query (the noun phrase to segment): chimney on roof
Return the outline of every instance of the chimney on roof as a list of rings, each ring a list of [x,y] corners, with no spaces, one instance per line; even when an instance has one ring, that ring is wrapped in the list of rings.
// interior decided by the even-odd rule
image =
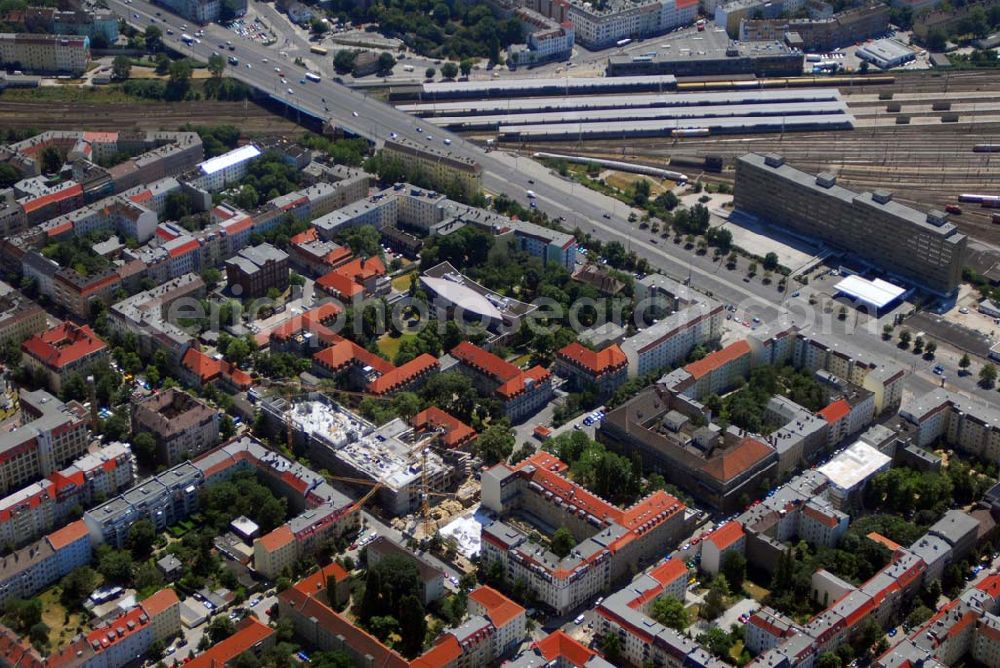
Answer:
[[[892,200],[892,193],[889,191],[881,189],[872,192],[872,200],[880,204],[886,204]]]

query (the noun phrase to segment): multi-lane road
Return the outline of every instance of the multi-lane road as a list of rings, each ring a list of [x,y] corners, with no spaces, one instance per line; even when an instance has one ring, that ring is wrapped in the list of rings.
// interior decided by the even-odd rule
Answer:
[[[533,160],[500,151],[487,152],[477,145],[440,128],[434,128],[376,99],[324,77],[321,82],[302,81],[306,70],[280,54],[280,47],[267,47],[243,38],[216,24],[207,25],[198,42],[188,45],[180,41],[181,32],[192,34],[197,27],[179,28],[188,21],[144,0],[107,0],[110,8],[132,25],[142,30],[151,24],[159,26],[170,49],[205,62],[215,52],[238,57],[239,65],[229,67],[229,75],[286,103],[318,116],[329,118],[336,126],[379,143],[393,133],[419,143],[432,143],[438,148],[476,161],[482,166],[484,189],[505,194],[526,205],[528,189],[535,191],[537,205],[554,218],[562,218],[567,229],[580,228],[605,242],[618,241],[664,273],[680,280],[690,278],[692,285],[725,303],[749,305],[764,322],[774,319],[789,305],[784,294],[758,280],[743,282],[741,273],[728,272],[709,255],[700,256],[664,240],[658,240],[628,221],[629,214],[643,214],[614,199],[588,189],[558,175]],[[923,364],[914,365],[912,356],[880,340],[879,330],[846,334],[854,345],[873,353],[894,357],[914,372],[908,384],[915,393],[925,391],[939,382]],[[952,378],[948,380],[967,393],[984,395],[971,378]],[[175,34],[166,35],[167,28]]]

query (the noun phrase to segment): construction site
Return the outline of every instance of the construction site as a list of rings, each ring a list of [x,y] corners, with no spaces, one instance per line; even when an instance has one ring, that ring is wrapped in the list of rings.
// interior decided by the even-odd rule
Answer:
[[[376,498],[382,515],[396,526],[418,538],[432,535],[439,527],[473,503],[479,487],[469,480],[471,457],[466,452],[435,447],[441,434],[435,430],[417,430],[399,417],[379,426],[373,425],[321,393],[314,392],[289,398],[279,397],[263,401],[261,406],[273,430],[285,432],[290,447],[324,470],[328,480],[337,485],[351,489],[353,497],[362,492],[365,499]]]

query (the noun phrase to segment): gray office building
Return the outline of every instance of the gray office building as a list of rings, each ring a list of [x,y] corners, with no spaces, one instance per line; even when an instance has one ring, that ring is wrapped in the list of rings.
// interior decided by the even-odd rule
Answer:
[[[736,209],[785,228],[795,234],[812,237],[853,254],[859,259],[888,274],[940,295],[950,294],[959,285],[967,247],[967,237],[939,211],[922,212],[894,201],[890,192],[882,191],[857,193],[837,185],[835,176],[827,173],[809,174],[786,164],[780,155],[750,153],[736,160],[735,201]]]

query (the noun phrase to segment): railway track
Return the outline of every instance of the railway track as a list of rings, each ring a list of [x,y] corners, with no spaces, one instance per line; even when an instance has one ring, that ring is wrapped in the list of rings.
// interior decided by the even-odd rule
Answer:
[[[136,105],[38,102],[6,100],[0,95],[0,127],[15,129],[41,128],[54,130],[79,128],[81,119],[86,119],[87,130],[113,130],[136,129],[144,130],[175,129],[187,123],[198,125],[234,124],[247,133],[289,133],[301,131],[301,126],[276,114],[265,108],[252,102],[191,102],[140,104]]]

